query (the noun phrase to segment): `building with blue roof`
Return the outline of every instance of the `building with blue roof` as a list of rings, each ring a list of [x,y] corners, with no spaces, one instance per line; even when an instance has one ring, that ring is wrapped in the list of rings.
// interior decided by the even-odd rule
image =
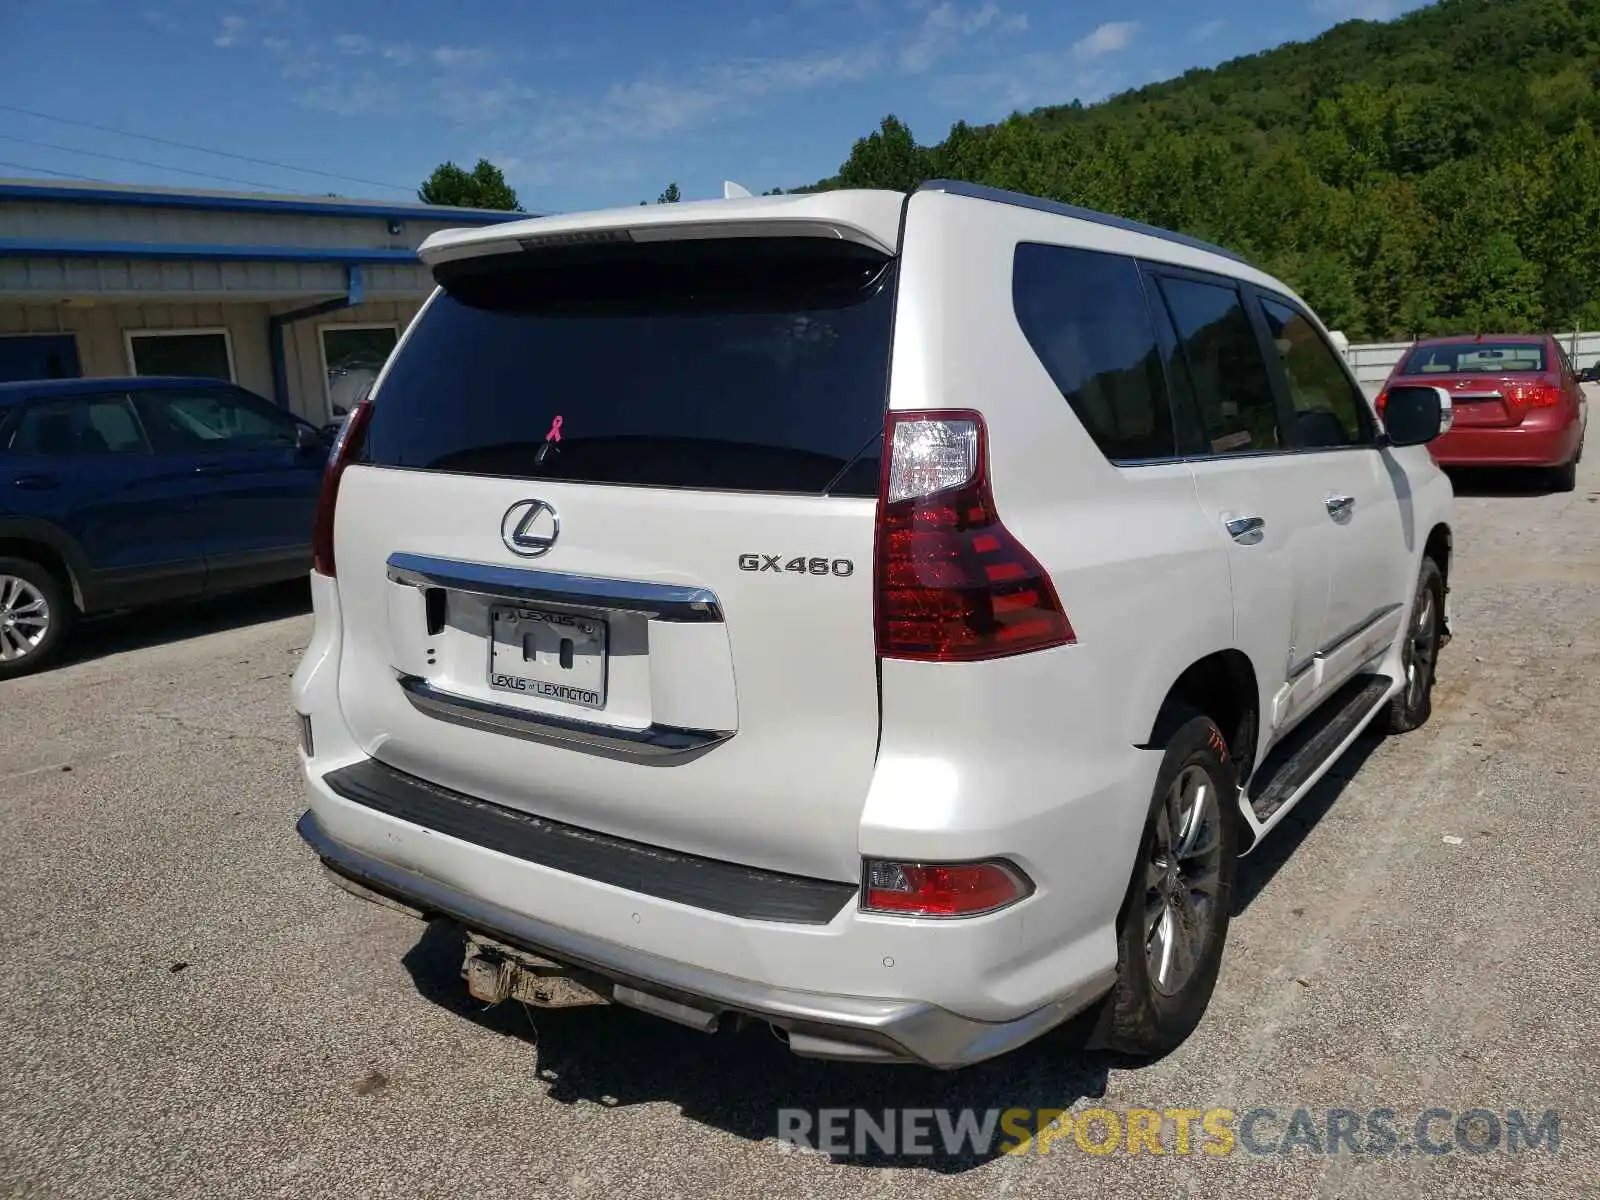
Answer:
[[[227,378],[317,423],[338,419],[364,389],[431,288],[431,278],[414,253],[425,237],[439,230],[522,218],[529,214],[340,198],[192,190],[129,185],[0,179],[0,381],[46,378],[176,375]]]

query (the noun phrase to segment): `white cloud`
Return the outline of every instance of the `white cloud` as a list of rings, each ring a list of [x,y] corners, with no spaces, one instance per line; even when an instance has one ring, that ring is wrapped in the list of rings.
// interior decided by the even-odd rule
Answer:
[[[992,0],[972,9],[963,10],[950,0],[945,1],[927,10],[908,44],[901,50],[898,61],[902,71],[914,74],[926,71],[968,39],[987,30],[1003,33],[1014,33],[1027,29],[1027,14],[1003,12]]]
[[[355,116],[395,112],[403,101],[403,93],[391,82],[369,71],[353,76],[336,75],[301,91],[294,99],[303,107],[344,116]]]
[[[1104,23],[1073,45],[1073,52],[1081,60],[1093,59],[1125,49],[1138,29],[1138,23],[1129,21]]]
[[[340,52],[347,55],[356,56],[367,54],[373,48],[370,40],[363,34],[338,34],[334,40],[334,44]]]
[[[484,69],[492,63],[495,54],[487,48],[442,45],[432,49],[430,57],[435,64],[446,69]]]
[[[222,18],[220,32],[213,38],[213,45],[222,48],[229,48],[235,45],[247,27],[247,23],[245,19],[236,15],[227,15]]]
[[[1226,27],[1226,22],[1219,19],[1204,22],[1191,33],[1191,40],[1197,42],[1206,41],[1214,37]]]
[[[410,45],[401,44],[387,46],[381,51],[382,57],[397,66],[409,66],[414,60],[416,54]]]

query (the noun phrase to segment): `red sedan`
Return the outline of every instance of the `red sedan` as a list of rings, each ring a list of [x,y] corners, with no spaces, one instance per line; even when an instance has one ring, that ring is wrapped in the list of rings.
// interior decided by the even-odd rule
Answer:
[[[1445,387],[1453,397],[1453,428],[1428,445],[1440,466],[1546,468],[1557,490],[1568,491],[1574,487],[1586,421],[1586,402],[1579,378],[1556,339],[1547,335],[1483,335],[1427,339],[1415,343],[1392,371],[1384,388],[1419,384]],[[1385,396],[1380,394],[1376,405],[1382,412]]]

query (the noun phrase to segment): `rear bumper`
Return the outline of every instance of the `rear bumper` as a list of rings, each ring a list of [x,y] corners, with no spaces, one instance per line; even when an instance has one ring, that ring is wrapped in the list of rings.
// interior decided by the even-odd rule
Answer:
[[[1438,465],[1460,467],[1556,467],[1570,462],[1578,450],[1583,427],[1577,419],[1546,421],[1531,413],[1520,426],[1499,427],[1457,426],[1429,445],[1430,451]]]
[[[914,1062],[937,1068],[954,1068],[989,1059],[1023,1045],[1087,1007],[1112,986],[1114,971],[1100,973],[1038,1008],[1006,1021],[980,1021],[920,1000],[828,994],[760,983],[695,966],[559,926],[388,861],[334,838],[314,811],[306,812],[297,826],[300,835],[338,880],[427,917],[446,917],[465,927],[595,974],[654,999],[714,1017],[741,1016],[766,1022],[785,1037],[792,1050],[801,1056],[855,1061]],[[615,999],[660,1014],[660,1010],[620,994]]]

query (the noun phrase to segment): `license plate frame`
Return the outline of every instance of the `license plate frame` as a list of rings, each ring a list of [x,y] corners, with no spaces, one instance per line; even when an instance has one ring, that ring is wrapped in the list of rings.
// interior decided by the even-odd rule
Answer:
[[[609,626],[606,619],[521,604],[491,604],[489,614],[489,650],[486,676],[489,689],[592,711],[604,710],[607,699],[609,643]]]

